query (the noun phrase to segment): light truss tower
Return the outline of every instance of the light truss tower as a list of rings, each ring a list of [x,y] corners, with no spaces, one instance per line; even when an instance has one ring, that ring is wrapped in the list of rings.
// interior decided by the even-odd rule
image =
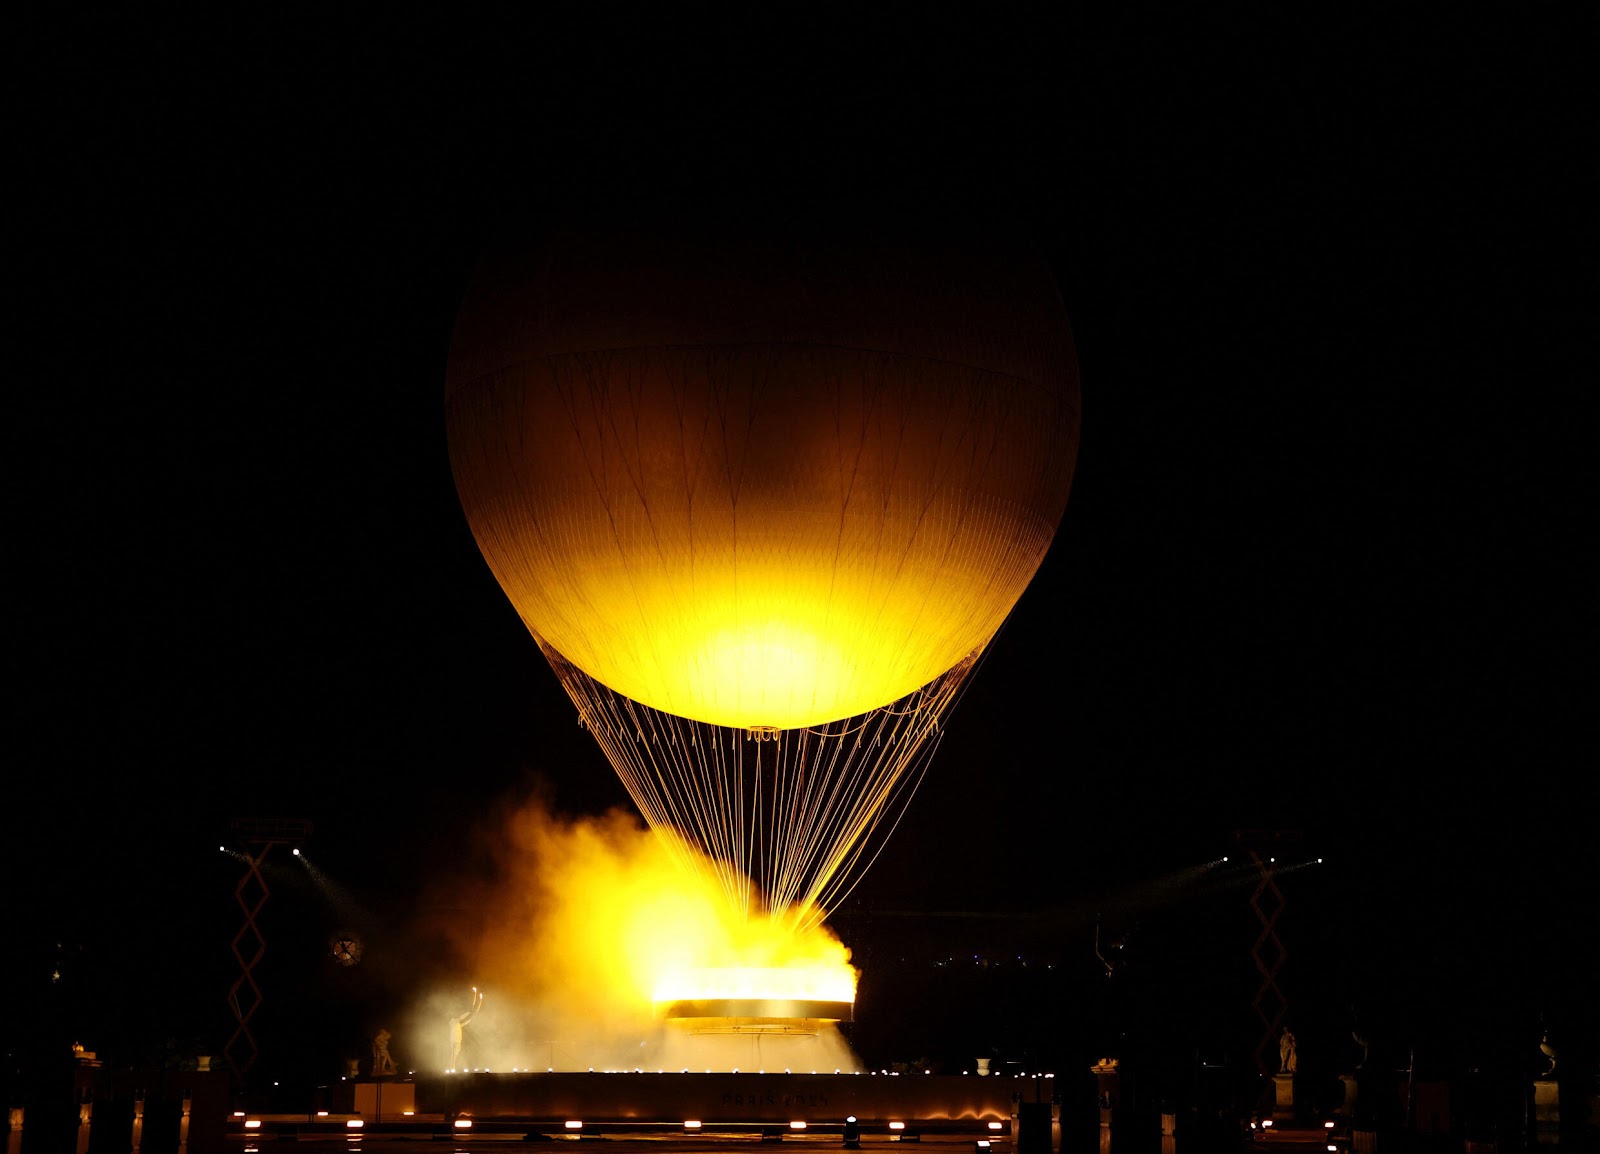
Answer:
[[[234,891],[244,919],[231,944],[241,972],[230,986],[228,1001],[237,1025],[224,1048],[224,1055],[235,1074],[242,1077],[253,1065],[260,1051],[248,1025],[264,999],[253,972],[265,956],[266,942],[258,920],[271,892],[260,867],[275,845],[297,850],[311,836],[312,822],[303,819],[243,818],[234,820],[231,830],[247,868]]]
[[[1290,1004],[1276,980],[1289,954],[1277,931],[1277,923],[1286,905],[1286,899],[1276,880],[1283,848],[1301,838],[1298,830],[1241,830],[1234,833],[1234,839],[1249,857],[1257,872],[1257,881],[1249,901],[1261,928],[1251,948],[1251,956],[1261,980],[1252,1001],[1252,1006],[1262,1026],[1262,1033],[1254,1049],[1256,1069],[1263,1076],[1277,1072],[1277,1040]]]

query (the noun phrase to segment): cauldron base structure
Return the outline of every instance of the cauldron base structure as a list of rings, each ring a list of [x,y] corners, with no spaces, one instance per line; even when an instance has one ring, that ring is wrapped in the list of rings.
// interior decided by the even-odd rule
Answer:
[[[418,1084],[418,1109],[457,1113],[469,1110],[474,1116],[512,1116],[560,1128],[574,1119],[588,1126],[651,1123],[753,1124],[840,1123],[852,1115],[863,1121],[970,1122],[1009,1121],[1017,1080],[936,1075],[636,1072],[630,1073],[461,1074]]]
[[[369,1114],[310,1116],[235,1116],[229,1130],[259,1134],[262,1138],[359,1129],[366,1134],[470,1132],[577,1137],[617,1137],[691,1133],[757,1134],[775,1137],[788,1133],[841,1133],[848,1118],[854,1118],[863,1133],[905,1139],[945,1134],[985,1138],[1010,1133],[1017,1102],[1050,1095],[1034,1078],[935,1075],[651,1072],[471,1072],[386,1081],[386,1094],[358,1094],[358,1101],[387,1101],[392,1105]]]

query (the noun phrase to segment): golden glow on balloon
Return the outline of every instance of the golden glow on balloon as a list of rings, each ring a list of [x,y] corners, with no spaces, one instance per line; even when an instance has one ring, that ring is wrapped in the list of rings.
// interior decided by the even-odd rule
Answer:
[[[533,253],[499,252],[478,271],[459,315],[446,380],[451,466],[473,534],[496,579],[539,642],[615,693],[668,714],[722,727],[796,729],[856,716],[903,698],[983,650],[1042,562],[1064,508],[1077,447],[1077,368],[1060,295],[1043,264],[993,255],[871,251],[814,245],[780,253],[564,238]]]
[[[823,921],[874,858],[924,773],[961,689],[1042,562],[1066,506],[1077,451],[1079,391],[1075,350],[1055,276],[1038,253],[991,237],[930,245],[889,242],[880,229],[870,238],[555,234],[492,246],[474,273],[457,316],[445,378],[449,461],[469,528],[491,571],[649,824],[685,843],[745,920],[773,915],[793,932]]]

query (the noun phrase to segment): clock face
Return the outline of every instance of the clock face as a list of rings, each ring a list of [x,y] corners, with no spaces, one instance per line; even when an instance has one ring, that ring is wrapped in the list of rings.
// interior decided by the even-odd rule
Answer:
[[[359,938],[353,934],[341,932],[334,935],[330,940],[330,950],[335,961],[341,965],[348,966],[356,964],[360,959],[362,951],[362,944]]]

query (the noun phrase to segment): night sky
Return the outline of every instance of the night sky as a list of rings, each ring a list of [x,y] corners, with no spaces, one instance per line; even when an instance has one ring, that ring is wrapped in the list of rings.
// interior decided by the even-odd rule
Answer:
[[[1238,850],[1236,830],[1292,831],[1285,854],[1325,864],[1284,875],[1291,1015],[1328,1054],[1358,1020],[1392,1049],[1533,1061],[1545,1027],[1593,1058],[1598,1022],[1594,654],[1593,425],[1582,415],[1593,286],[1592,223],[1574,205],[1586,142],[1566,128],[1579,81],[1560,65],[1574,29],[1238,10],[1066,6],[1054,16],[897,4],[847,11],[559,4],[107,9],[38,18],[13,32],[9,203],[9,707],[2,901],[12,1050],[67,1031],[113,1036],[130,1051],[161,1037],[224,1037],[237,863],[216,851],[240,816],[310,819],[309,857],[394,935],[442,874],[475,868],[485,827],[531,791],[578,815],[631,804],[474,547],[450,480],[442,386],[454,309],[478,251],[499,223],[714,221],[949,232],[1000,218],[1035,235],[1056,269],[1081,358],[1084,424],[1072,498],[1048,558],[977,672],[908,816],[838,922],[865,969],[911,974],[945,956],[1046,959],[1074,979],[1010,1010],[983,1002],[998,1050],[1048,1053],[1048,1039],[998,1037],[1027,1019],[1080,1022],[1096,982],[1095,917],[1126,939],[1124,987],[1147,1018],[1183,1024],[1215,1003],[1252,1022],[1249,885],[1213,890],[1161,880]],[[890,1058],[939,1047],[864,985],[861,1037]],[[317,939],[325,917],[288,887],[275,943]],[[898,988],[991,999],[994,992],[925,975]],[[349,989],[362,1014],[380,1012],[386,989]]]

